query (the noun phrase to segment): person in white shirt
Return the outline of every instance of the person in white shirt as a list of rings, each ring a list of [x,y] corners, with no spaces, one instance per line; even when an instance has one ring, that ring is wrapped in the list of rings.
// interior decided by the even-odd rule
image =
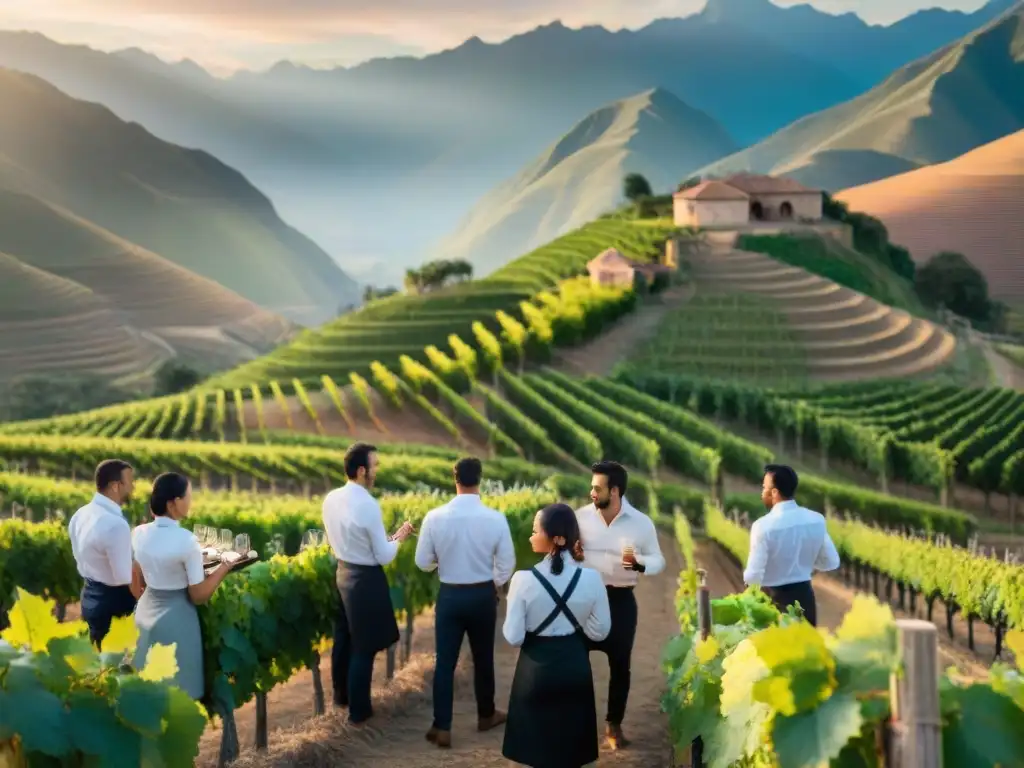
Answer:
[[[599,752],[596,702],[587,641],[604,641],[613,627],[607,593],[598,572],[578,565],[583,558],[577,520],[571,507],[560,503],[547,506],[537,513],[530,542],[534,552],[545,555],[543,561],[528,571],[519,571],[512,577],[502,634],[512,646],[521,646],[513,681],[502,751],[504,758],[535,768],[576,768],[596,762]]]
[[[91,501],[74,513],[68,525],[68,532],[78,571],[84,581],[81,597],[81,614],[88,626],[91,641],[98,647],[108,632],[113,618],[132,615],[138,595],[132,591],[132,557],[131,528],[122,511],[122,506],[130,501],[133,488],[133,469],[126,461],[109,458],[98,465],[95,472],[96,492]]]
[[[839,555],[828,533],[825,518],[819,513],[799,506],[794,500],[798,482],[797,474],[792,468],[782,465],[768,465],[765,469],[761,499],[769,513],[753,523],[750,533],[750,547],[744,577],[745,584],[761,586],[781,612],[798,604],[809,624],[816,625],[816,602],[811,580],[814,570],[827,571],[838,569],[840,565]]]
[[[206,603],[231,569],[231,563],[240,556],[232,552],[222,553],[223,561],[209,576],[205,574],[201,547],[194,534],[179,524],[189,516],[192,499],[191,484],[185,476],[173,472],[160,475],[155,479],[149,505],[154,521],[135,528],[132,536],[135,558],[136,579],[143,589],[135,614],[135,621],[139,634],[132,664],[138,671],[144,668],[149,648],[156,644],[175,645],[175,656],[178,669],[173,684],[198,701],[205,693],[202,637],[196,605]]]
[[[622,728],[631,680],[631,657],[638,620],[638,608],[633,590],[641,573],[650,576],[659,574],[665,566],[654,524],[649,517],[631,505],[625,497],[628,479],[627,470],[615,461],[601,461],[592,466],[591,504],[576,511],[581,537],[585,566],[596,569],[602,576],[608,595],[612,624],[611,631],[605,640],[590,643],[590,648],[607,655],[609,667],[609,681],[606,717],[606,739],[611,749],[623,749],[631,743],[623,734]]]
[[[428,512],[421,525],[415,556],[416,565],[423,571],[439,570],[440,586],[435,608],[435,671],[433,681],[433,722],[425,737],[442,749],[450,747],[454,691],[454,676],[464,636],[468,636],[474,671],[474,691],[477,703],[478,731],[490,730],[505,722],[507,715],[495,708],[494,639],[497,618],[498,588],[508,582],[515,567],[515,552],[508,522],[503,514],[484,505],[478,495],[483,471],[480,459],[469,457],[458,460],[453,469],[457,496],[447,504]]]
[[[390,595],[389,585],[383,568],[394,560],[400,544],[414,529],[407,520],[391,538],[385,532],[381,508],[369,491],[373,488],[378,462],[377,447],[366,443],[355,443],[349,447],[344,456],[344,468],[348,481],[342,488],[331,491],[323,500],[323,523],[328,540],[338,560],[337,579],[340,603],[335,625],[332,655],[332,680],[335,706],[349,708],[349,720],[354,726],[366,722],[373,714],[370,696],[374,661],[377,653],[397,643],[400,636]]]

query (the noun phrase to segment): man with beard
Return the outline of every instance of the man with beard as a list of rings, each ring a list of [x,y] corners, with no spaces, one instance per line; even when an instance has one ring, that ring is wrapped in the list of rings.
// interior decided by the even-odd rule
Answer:
[[[640,574],[652,576],[661,572],[665,566],[654,524],[649,517],[632,506],[625,498],[628,477],[624,467],[615,461],[601,461],[592,466],[591,504],[576,511],[579,525],[585,565],[601,572],[608,596],[611,619],[611,632],[600,642],[588,641],[590,649],[606,653],[610,673],[606,722],[606,739],[611,749],[623,749],[631,742],[624,737],[622,728],[631,680],[631,655],[636,631],[638,612],[634,591]]]
[[[768,513],[754,522],[750,532],[750,548],[744,578],[746,585],[760,585],[781,612],[793,605],[798,605],[809,623],[816,626],[816,604],[811,579],[814,570],[829,571],[839,569],[840,557],[827,531],[825,518],[819,513],[799,506],[794,500],[799,478],[790,466],[770,464],[765,467],[762,491],[762,501]]]
[[[370,695],[374,660],[377,653],[397,643],[400,636],[383,567],[394,560],[400,544],[414,529],[408,520],[389,538],[384,528],[381,508],[370,492],[374,485],[378,459],[376,447],[365,443],[354,443],[344,455],[344,469],[348,480],[342,488],[331,491],[323,501],[323,523],[328,540],[338,560],[337,583],[341,599],[335,626],[332,656],[332,680],[335,706],[349,708],[349,721],[356,726],[373,716]]]
[[[88,625],[91,640],[98,648],[108,632],[113,618],[131,615],[135,608],[138,594],[132,587],[133,579],[131,528],[121,509],[130,500],[133,488],[133,468],[126,461],[109,458],[98,465],[95,474],[96,493],[90,502],[74,513],[68,525],[68,532],[78,571],[85,581],[81,596],[81,615]]]

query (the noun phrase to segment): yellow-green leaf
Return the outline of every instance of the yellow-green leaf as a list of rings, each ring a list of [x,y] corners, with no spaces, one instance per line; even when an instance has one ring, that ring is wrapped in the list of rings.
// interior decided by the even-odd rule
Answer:
[[[1015,629],[1008,632],[1005,637],[1005,644],[1013,652],[1018,669],[1024,671],[1024,631]]]
[[[876,638],[888,627],[894,625],[895,621],[891,609],[871,596],[858,595],[854,598],[851,608],[845,616],[836,634],[839,639],[845,641],[853,641]]]
[[[139,676],[144,680],[153,681],[159,681],[171,679],[177,674],[178,670],[175,653],[177,644],[164,645],[160,644],[155,644],[149,647],[146,656],[146,663]]]
[[[101,645],[101,653],[123,653],[135,649],[138,637],[138,632],[133,615],[123,617],[117,617],[112,620],[110,628]]]
[[[58,638],[79,636],[88,629],[83,621],[58,622],[54,614],[55,602],[32,594],[19,587],[17,591],[17,600],[9,612],[8,617],[10,625],[0,636],[13,647],[26,648],[34,652],[45,651],[50,640]]]
[[[698,660],[701,664],[706,664],[712,661],[717,655],[720,649],[719,644],[713,635],[704,640],[702,640],[696,645],[695,653]]]

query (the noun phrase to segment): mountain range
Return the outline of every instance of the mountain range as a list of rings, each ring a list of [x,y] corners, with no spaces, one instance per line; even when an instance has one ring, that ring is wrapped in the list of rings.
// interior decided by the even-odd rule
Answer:
[[[705,113],[690,107],[664,89],[653,89],[595,110],[521,172],[483,197],[457,229],[455,235],[437,248],[440,257],[469,260],[474,266],[474,274],[485,275],[510,260],[600,216],[618,205],[622,196],[622,180],[627,173],[642,173],[655,189],[671,189],[690,172],[737,150],[737,144],[717,121]]]
[[[798,119],[856,97],[892,69],[969,32],[1005,9],[1006,0],[994,0],[974,14],[940,11],[921,12],[888,27],[868,26],[852,15],[833,16],[802,6],[782,10],[766,0],[712,0],[702,12],[684,19],[659,20],[640,30],[612,32],[598,26],[572,30],[556,22],[495,45],[472,38],[457,48],[420,59],[408,57],[373,61],[350,69],[314,70],[285,62],[264,73],[243,72],[227,79],[214,78],[193,63],[166,64],[138,50],[109,54],[78,46],[64,46],[32,33],[0,33],[0,64],[37,74],[73,96],[105,104],[124,120],[137,121],[164,140],[207,151],[241,172],[272,199],[284,218],[325,247],[353,276],[396,280],[406,266],[422,261],[431,244],[453,231],[479,197],[522,169],[585,116],[607,104],[661,87],[690,107],[712,116],[740,146],[758,141]]]
[[[921,264],[940,251],[949,250],[964,254],[985,276],[993,296],[1018,305],[1024,302],[1024,260],[1020,256],[1024,239],[1024,218],[1021,214],[1024,197],[1024,129],[968,152],[951,161],[926,167],[869,184],[839,192],[836,197],[854,210],[862,211],[883,220],[893,240],[908,248],[915,259]]]
[[[38,77],[0,68],[0,236],[5,302],[0,355],[2,378],[38,370],[94,370],[113,377],[142,376],[161,360],[176,356],[203,369],[229,366],[268,350],[294,333],[296,320],[315,324],[335,315],[340,304],[358,302],[358,287],[321,249],[279,219],[269,201],[239,173],[203,151],[185,149],[157,139],[140,126],[122,121],[103,106],[73,99]]]
[[[948,161],[974,148],[1024,128],[1024,3],[1019,3],[1000,16],[958,40],[893,72],[884,82],[855,99],[801,119],[764,140],[700,170],[702,175],[721,175],[741,171],[786,175],[812,186],[833,191],[863,184],[927,165]]]

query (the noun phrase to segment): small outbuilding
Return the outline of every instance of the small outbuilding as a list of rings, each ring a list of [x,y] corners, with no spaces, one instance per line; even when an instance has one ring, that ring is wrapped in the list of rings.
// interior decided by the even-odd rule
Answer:
[[[784,222],[788,221],[819,222],[823,216],[822,191],[806,187],[792,179],[752,173],[738,173],[721,180],[707,180],[691,188],[677,192],[673,198],[674,220],[676,227],[719,228],[740,227],[757,222]]]

